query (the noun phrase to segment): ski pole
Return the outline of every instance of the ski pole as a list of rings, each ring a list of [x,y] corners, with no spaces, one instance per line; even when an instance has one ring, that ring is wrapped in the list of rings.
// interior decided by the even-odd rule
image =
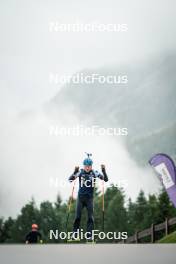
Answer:
[[[68,212],[66,218],[66,225],[65,226],[66,232],[67,234],[68,223],[71,207],[71,206],[73,199],[74,192],[76,180],[75,179],[73,184],[71,196],[70,196],[68,204],[67,211]]]
[[[102,181],[102,230],[104,233],[104,213],[105,215],[104,210],[104,181]]]

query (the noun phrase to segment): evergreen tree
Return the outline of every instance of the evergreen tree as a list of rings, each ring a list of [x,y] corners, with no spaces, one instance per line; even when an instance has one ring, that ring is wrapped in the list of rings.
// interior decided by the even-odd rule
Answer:
[[[166,218],[168,218],[176,216],[176,210],[173,206],[169,199],[168,195],[164,189],[163,188],[158,197],[158,215],[157,222],[160,223],[164,221],[165,221]]]
[[[140,191],[135,204],[134,207],[133,221],[133,225],[135,229],[134,231],[144,230],[142,229],[147,228],[145,220],[146,214],[147,214],[148,206],[147,200],[143,191],[142,190]]]
[[[127,224],[128,226],[127,219],[127,211],[125,207],[125,198],[124,193],[122,189],[117,187],[116,189],[116,193],[109,202],[109,204],[107,208],[107,214],[106,231],[115,231],[113,232],[127,231]]]

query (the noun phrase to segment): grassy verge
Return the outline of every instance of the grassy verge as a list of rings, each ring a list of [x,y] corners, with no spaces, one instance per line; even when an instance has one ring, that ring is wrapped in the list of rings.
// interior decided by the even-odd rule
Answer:
[[[176,243],[176,231],[172,233],[159,240],[157,243]]]

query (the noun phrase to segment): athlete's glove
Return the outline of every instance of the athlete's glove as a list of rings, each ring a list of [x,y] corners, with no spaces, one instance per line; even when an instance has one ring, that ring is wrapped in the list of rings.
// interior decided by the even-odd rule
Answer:
[[[74,171],[74,175],[78,173],[79,171],[79,166],[76,166]]]
[[[106,171],[105,167],[106,166],[102,164],[101,167],[102,172],[105,172]]]

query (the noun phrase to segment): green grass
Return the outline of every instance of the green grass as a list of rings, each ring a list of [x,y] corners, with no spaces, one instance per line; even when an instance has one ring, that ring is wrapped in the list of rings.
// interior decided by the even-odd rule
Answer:
[[[157,242],[158,243],[176,243],[176,231],[166,236]]]

